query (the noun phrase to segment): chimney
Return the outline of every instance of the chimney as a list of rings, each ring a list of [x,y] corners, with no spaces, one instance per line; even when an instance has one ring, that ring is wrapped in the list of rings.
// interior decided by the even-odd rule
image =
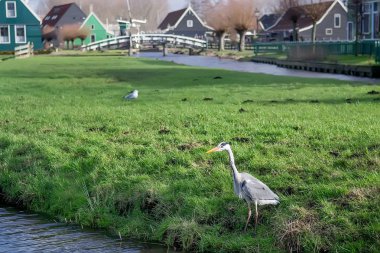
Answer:
[[[90,13],[94,12],[93,11],[93,4],[90,4],[89,9],[90,7]]]

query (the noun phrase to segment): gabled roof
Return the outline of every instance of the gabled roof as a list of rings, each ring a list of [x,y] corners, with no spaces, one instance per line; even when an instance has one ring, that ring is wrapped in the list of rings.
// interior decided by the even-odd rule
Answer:
[[[186,8],[175,11],[171,12],[170,12],[161,23],[158,27],[159,29],[164,30],[168,28],[168,27],[172,27],[175,26],[175,25],[187,10],[187,8]]]
[[[269,28],[275,24],[278,19],[279,19],[281,15],[277,14],[265,14],[259,19],[260,25],[263,30],[265,30]]]
[[[83,22],[81,26],[81,28],[85,26],[88,21],[91,17],[92,16],[98,21],[104,30],[108,33],[110,32],[108,30],[103,23],[94,12],[91,12]]]
[[[215,30],[211,27],[206,25],[200,18],[192,8],[190,5],[186,8],[175,11],[169,13],[158,27],[158,29],[162,30],[166,30],[169,28],[176,28],[188,12],[191,11],[201,24],[206,28],[211,30]]]
[[[338,2],[341,5],[345,11],[347,11],[346,7],[342,4],[340,0],[334,0],[336,1],[321,2],[321,3],[305,5],[301,6],[293,7],[289,8],[278,20],[272,27],[268,28],[268,30],[273,31],[278,31],[293,30],[293,26],[292,17],[298,17],[297,22],[297,26],[300,32],[312,28],[312,23],[313,25],[312,19],[308,16],[306,12],[305,7],[315,6],[321,10],[317,19],[317,24],[323,21],[323,20],[329,13]]]
[[[65,14],[71,6],[76,6],[79,10],[80,8],[74,3],[70,3],[68,4],[58,5],[53,7],[43,19],[42,24],[42,26],[48,25],[51,26],[55,26],[57,23]],[[55,17],[54,19],[52,18]]]

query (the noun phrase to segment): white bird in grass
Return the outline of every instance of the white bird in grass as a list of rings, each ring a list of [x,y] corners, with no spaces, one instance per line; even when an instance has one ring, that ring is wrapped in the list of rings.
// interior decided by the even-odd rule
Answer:
[[[233,153],[229,143],[223,142],[216,147],[206,152],[209,153],[223,151],[227,151],[229,155],[230,164],[232,171],[233,175],[234,191],[239,198],[243,199],[247,202],[248,206],[248,216],[244,230],[246,231],[249,222],[251,217],[251,204],[255,204],[255,230],[256,230],[258,219],[258,205],[277,205],[279,202],[279,198],[269,187],[259,180],[251,175],[243,172],[239,173],[235,165]]]
[[[134,90],[132,91],[127,95],[123,97],[125,98],[123,99],[130,100],[137,99],[138,97],[138,90]]]

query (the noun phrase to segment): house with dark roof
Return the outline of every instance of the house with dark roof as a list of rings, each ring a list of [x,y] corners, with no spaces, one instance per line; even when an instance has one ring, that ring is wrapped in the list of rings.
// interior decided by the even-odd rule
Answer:
[[[303,41],[311,41],[312,35],[313,22],[306,10],[308,8],[313,8],[319,10],[319,16],[317,17],[316,28],[316,41],[345,40],[347,39],[347,7],[339,0],[330,1],[294,7],[289,8],[278,20],[273,26],[267,29],[270,34],[271,39],[279,41],[288,40],[292,41],[297,39]],[[293,38],[293,32],[294,28],[296,29],[298,38]]]
[[[167,34],[172,34],[176,35],[185,36],[203,39],[206,37],[206,33],[214,31],[213,28],[208,26],[195,12],[190,5],[186,8],[175,11],[169,13],[157,28]]]
[[[262,31],[266,31],[269,28],[273,26],[280,17],[282,15],[276,14],[264,14],[259,20],[259,24],[260,28]]]
[[[42,22],[43,37],[45,41],[52,43],[55,47],[59,47],[61,42],[60,42],[58,37],[60,29],[66,25],[76,25],[81,26],[85,20],[87,16],[80,8],[77,4],[73,3],[58,5],[53,7],[43,19]]]
[[[27,3],[21,0],[14,0],[10,1],[6,0],[0,0],[0,51],[14,51],[14,48],[21,45],[24,45],[29,42],[33,43],[35,49],[42,49],[41,32],[41,21],[39,17],[27,4]]]

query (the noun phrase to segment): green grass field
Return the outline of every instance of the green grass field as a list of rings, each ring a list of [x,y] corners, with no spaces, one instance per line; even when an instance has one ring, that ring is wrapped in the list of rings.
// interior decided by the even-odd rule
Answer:
[[[34,211],[87,226],[106,228],[129,238],[163,242],[168,245],[190,250],[224,252],[376,252],[380,247],[380,94],[366,94],[372,90],[380,91],[380,86],[324,79],[309,79],[242,73],[177,65],[167,62],[114,56],[68,57],[37,56],[31,59],[0,61],[0,190],[11,199]],[[252,222],[247,233],[243,232],[248,206],[234,195],[227,153],[204,154],[221,141],[231,141],[238,169],[252,174],[269,185],[281,198],[280,206],[260,207],[259,227],[255,236]],[[122,97],[136,87],[141,92],[137,101],[123,101]]]

